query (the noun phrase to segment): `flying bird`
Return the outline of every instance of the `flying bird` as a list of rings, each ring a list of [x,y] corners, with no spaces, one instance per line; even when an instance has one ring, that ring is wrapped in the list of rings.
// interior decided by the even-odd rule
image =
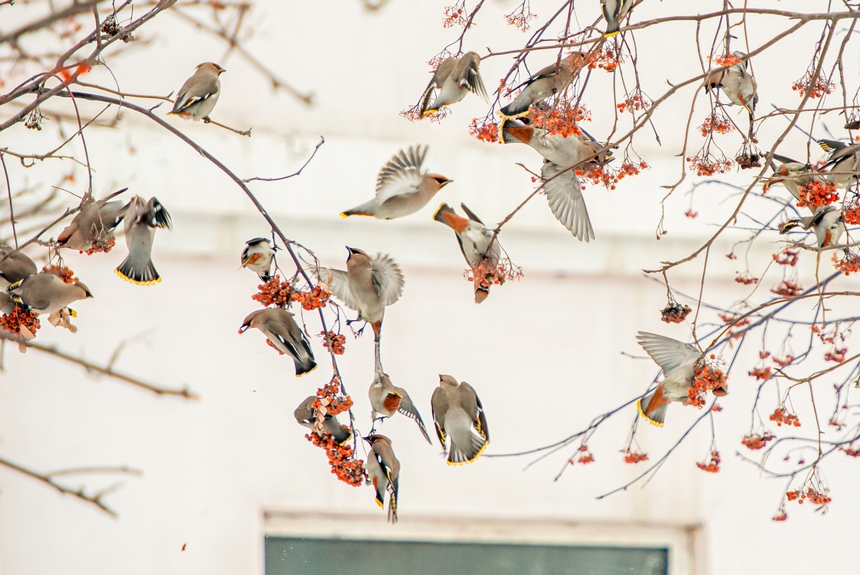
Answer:
[[[736,51],[732,56],[743,61],[728,67],[711,72],[705,80],[705,90],[720,88],[732,104],[744,107],[748,112],[751,120],[752,120],[758,98],[756,81],[748,70],[749,61],[745,53]]]
[[[421,171],[428,149],[427,147],[413,146],[405,151],[401,150],[388,161],[378,174],[376,186],[376,194],[374,198],[340,214],[344,218],[351,216],[371,216],[379,219],[388,220],[403,217],[416,212],[425,206],[441,188],[453,181],[441,175]]]
[[[112,199],[129,188],[125,188],[111,194],[104,198],[90,203],[82,208],[75,216],[70,223],[59,235],[56,242],[56,246],[82,251],[86,251],[95,247],[105,250],[110,240],[114,238],[113,231],[122,221],[131,204]]]
[[[317,366],[310,345],[299,327],[293,318],[293,314],[285,309],[275,307],[254,311],[246,317],[239,331],[243,333],[249,328],[255,328],[259,330],[266,336],[273,347],[293,359],[295,366],[295,375],[299,377],[314,370]]]
[[[476,52],[468,52],[457,58],[448,58],[442,61],[434,72],[431,81],[425,89],[421,99],[420,110],[421,117],[438,112],[440,108],[461,101],[470,92],[480,95],[486,100],[487,96],[479,71],[480,57]],[[435,91],[436,97],[432,99]]]
[[[169,115],[177,115],[185,119],[210,121],[208,117],[213,110],[220,95],[220,81],[219,76],[226,71],[220,65],[210,62],[206,62],[198,65],[195,73],[185,81],[177,94],[176,100],[173,108]]]
[[[364,466],[370,482],[373,486],[375,491],[375,502],[384,509],[385,493],[389,493],[388,520],[392,523],[397,523],[397,508],[399,489],[399,479],[400,463],[394,453],[390,439],[381,435],[373,434],[364,438],[371,446]]]
[[[385,417],[390,417],[398,412],[415,421],[428,443],[432,443],[420,414],[405,389],[393,385],[388,375],[384,373],[378,371],[368,393],[372,409],[372,416],[374,420]]]
[[[128,255],[125,259],[115,270],[118,276],[131,283],[138,285],[154,285],[162,280],[151,259],[151,252],[156,228],[171,228],[171,216],[155,197],[146,200],[140,196],[134,196],[131,200],[124,219],[125,238],[128,249]]]
[[[431,404],[436,431],[441,444],[445,448],[447,439],[450,438],[447,460],[448,465],[463,465],[475,461],[483,452],[489,443],[489,436],[486,418],[481,402],[472,386],[465,382],[459,383],[450,375],[440,375],[440,383],[432,395]]]

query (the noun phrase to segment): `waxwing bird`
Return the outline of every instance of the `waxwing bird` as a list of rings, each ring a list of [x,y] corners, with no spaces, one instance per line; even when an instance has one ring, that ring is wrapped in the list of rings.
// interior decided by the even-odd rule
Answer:
[[[276,349],[293,359],[295,366],[295,376],[301,376],[314,370],[317,366],[310,345],[299,327],[293,318],[294,314],[282,308],[266,308],[268,309],[257,310],[248,315],[240,328],[240,333],[244,333],[249,328],[255,328],[261,331]]]
[[[375,433],[364,438],[371,446],[364,466],[370,482],[375,490],[375,499],[380,508],[384,508],[385,493],[389,493],[388,520],[392,523],[397,523],[397,506],[399,490],[399,479],[400,463],[395,455],[390,440],[386,437]]]
[[[745,53],[736,51],[732,54],[743,61],[724,69],[713,71],[705,80],[705,90],[720,88],[732,104],[744,107],[752,119],[758,99],[756,81],[748,71],[748,61]]]
[[[588,242],[595,237],[582,193],[581,184],[573,169],[561,167],[545,159],[541,172],[541,176],[544,181],[544,191],[552,212],[562,225],[578,239],[582,241]]]
[[[606,37],[610,37],[618,34],[620,23],[627,15],[633,4],[633,0],[601,0],[601,4],[604,18],[607,23],[607,29],[604,35]]]
[[[328,286],[333,294],[347,307],[359,312],[358,320],[370,323],[374,331],[375,341],[379,341],[381,326],[385,307],[394,304],[401,296],[404,283],[404,279],[399,266],[387,254],[378,254],[371,256],[359,249],[348,247],[347,271],[328,268],[322,268],[314,271],[320,281]]]
[[[843,212],[833,205],[817,206],[813,215],[793,219],[786,222],[780,227],[780,234],[784,234],[793,229],[799,227],[807,231],[811,229],[815,232],[817,247],[822,248],[836,245],[841,237],[845,230]]]
[[[817,180],[821,181],[823,176],[818,171],[814,169],[807,163],[800,162],[774,153],[773,158],[782,163],[778,166],[771,164],[774,174],[764,183],[764,190],[767,191],[774,184],[781,183],[795,199],[800,200],[800,187],[807,185],[813,181]]]
[[[432,443],[420,414],[405,389],[393,385],[388,375],[377,371],[376,376],[368,391],[369,397],[372,408],[372,416],[374,420],[385,417],[390,417],[399,412],[415,421],[428,443]]]
[[[480,57],[476,52],[468,52],[457,58],[447,58],[440,63],[422,96],[420,108],[421,117],[438,112],[441,107],[460,102],[470,92],[480,95],[486,100],[487,96],[479,71]],[[437,93],[434,101],[429,103],[435,91]]]
[[[309,396],[295,409],[294,414],[297,422],[301,425],[313,431],[319,431],[320,429],[332,435],[339,445],[344,445],[352,436],[349,430],[341,425],[336,416],[324,412],[320,415],[321,409],[314,408],[314,405],[320,398],[316,396]],[[318,422],[321,422],[321,427],[317,426]]]
[[[95,247],[103,249],[107,248],[108,242],[114,238],[113,231],[122,221],[131,204],[111,199],[129,189],[125,188],[111,194],[104,198],[82,207],[81,211],[73,218],[71,222],[59,235],[56,242],[56,246],[82,251],[86,251]]]
[[[265,282],[271,280],[271,270],[275,249],[273,249],[269,240],[264,238],[254,238],[247,241],[241,259],[241,266],[249,269],[257,273],[260,279]]]
[[[468,217],[460,216],[444,202],[439,207],[434,215],[434,220],[444,224],[453,230],[456,236],[462,253],[473,273],[475,302],[481,304],[488,296],[491,282],[487,278],[487,274],[494,274],[501,256],[501,247],[493,232],[486,228],[481,220],[463,204],[460,205]]]
[[[151,259],[151,253],[156,227],[170,229],[172,224],[170,215],[154,196],[147,201],[140,196],[136,196],[131,199],[130,204],[126,213],[124,225],[126,242],[129,252],[125,260],[114,270],[120,277],[129,282],[138,285],[154,285],[162,280]]]
[[[16,303],[24,304],[39,314],[51,314],[59,311],[76,301],[94,297],[87,286],[78,280],[71,283],[66,283],[55,274],[48,272],[39,272],[11,285],[6,289]]]
[[[550,134],[546,129],[530,126],[514,120],[503,123],[501,141],[506,144],[511,143],[520,143],[527,144],[535,150],[545,159],[559,166],[566,168],[585,163],[589,167],[603,164],[613,159],[611,152],[585,132],[575,135]]]
[[[447,460],[448,465],[461,465],[473,462],[483,453],[489,443],[489,436],[486,418],[482,405],[474,389],[466,382],[459,383],[450,375],[440,375],[440,385],[433,393],[431,401],[434,423],[441,445],[446,448],[446,438],[450,437]]]
[[[654,391],[637,402],[638,413],[651,424],[658,427],[663,426],[668,405],[671,400],[686,405],[689,398],[689,390],[696,374],[696,370],[703,361],[704,356],[695,346],[664,336],[640,331],[637,335],[637,341],[662,370],[664,379]],[[711,392],[718,397],[728,394],[726,383]]]
[[[10,285],[37,273],[37,265],[26,254],[6,244],[0,244],[0,288],[4,289]]]
[[[408,148],[405,152],[401,150],[388,161],[378,174],[375,198],[340,214],[344,218],[357,215],[374,217],[378,219],[388,220],[402,217],[416,212],[425,206],[441,188],[453,181],[443,176],[421,171],[428,149],[427,147],[416,146]]]
[[[219,76],[226,71],[220,65],[210,62],[206,62],[198,65],[195,73],[187,79],[178,92],[173,109],[168,115],[177,115],[185,119],[201,120],[208,121],[208,116],[213,110],[220,94],[220,81]]]
[[[860,145],[850,145],[846,143],[834,140],[821,139],[816,141],[824,151],[830,153],[824,167],[828,168],[826,179],[840,188],[846,188],[852,184],[860,178]]]
[[[540,70],[514,89],[523,88],[518,96],[510,104],[500,109],[500,115],[504,118],[517,118],[527,114],[531,105],[539,103],[550,97],[560,93],[571,83],[572,79],[579,71],[586,61],[583,53],[574,53]]]

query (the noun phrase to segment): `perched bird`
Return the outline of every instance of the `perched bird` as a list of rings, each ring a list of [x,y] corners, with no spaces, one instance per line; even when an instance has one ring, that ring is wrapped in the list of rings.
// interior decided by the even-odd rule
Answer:
[[[680,402],[686,406],[689,398],[689,390],[696,374],[696,370],[703,360],[703,355],[697,347],[665,336],[640,331],[637,335],[637,341],[662,370],[664,379],[651,394],[644,397],[636,403],[640,415],[653,425],[663,427],[667,408],[670,401]],[[724,396],[729,392],[724,384],[712,390],[713,395]]]
[[[385,307],[393,304],[401,297],[404,281],[401,270],[391,257],[385,254],[377,254],[371,257],[365,251],[347,246],[348,254],[346,271],[328,268],[313,270],[319,280],[327,285],[332,293],[347,307],[359,312],[358,320],[370,323],[374,331],[375,341],[379,341],[382,321]]]
[[[467,93],[471,92],[480,95],[486,100],[487,96],[479,71],[480,57],[476,52],[468,52],[457,58],[448,58],[442,61],[434,72],[431,81],[425,89],[421,99],[420,110],[421,117],[438,112],[441,107],[456,103],[464,99]],[[430,103],[435,91],[437,97]]]
[[[743,61],[723,69],[717,70],[709,74],[705,81],[705,90],[720,88],[732,104],[744,107],[752,119],[758,99],[756,81],[748,71],[748,61],[745,53],[735,51],[732,55]]]
[[[375,499],[380,508],[384,508],[385,493],[389,493],[388,520],[392,523],[397,523],[397,502],[399,490],[399,479],[400,463],[395,455],[390,440],[386,437],[375,433],[364,438],[371,446],[364,466],[370,482],[375,490]]]
[[[451,208],[446,203],[442,203],[434,215],[434,220],[444,224],[454,231],[462,253],[473,273],[475,302],[481,304],[488,296],[491,283],[490,278],[495,276],[501,254],[501,247],[498,240],[476,215],[463,204],[460,204],[467,217],[460,216]]]
[[[588,242],[595,237],[582,193],[581,185],[574,170],[557,165],[545,159],[541,169],[541,176],[544,182],[544,191],[551,210],[560,223],[578,239],[582,241]]]
[[[115,271],[120,277],[129,282],[139,285],[152,285],[162,280],[151,259],[151,253],[156,227],[171,229],[171,219],[169,214],[156,198],[152,197],[147,201],[140,196],[133,196],[125,216],[124,226],[127,246],[129,251],[128,255]]]
[[[822,248],[836,245],[841,237],[845,230],[843,213],[838,207],[831,205],[817,206],[812,216],[806,216],[786,221],[780,228],[780,234],[784,234],[793,229],[799,227],[807,231],[811,229],[815,232],[817,247]]]
[[[800,186],[804,186],[816,180],[822,181],[823,175],[813,168],[807,163],[800,162],[774,153],[773,158],[781,163],[778,167],[772,163],[771,166],[775,173],[764,183],[764,191],[767,191],[774,184],[781,183],[795,199],[800,200]]]
[[[247,241],[241,259],[241,267],[245,267],[257,273],[260,279],[265,282],[271,280],[271,270],[275,249],[273,249],[269,240],[264,238],[254,238]]]
[[[4,289],[10,285],[37,273],[37,265],[26,254],[6,244],[0,244],[0,288]]]
[[[104,198],[90,203],[82,208],[67,227],[59,235],[55,244],[59,247],[64,247],[75,250],[86,251],[96,247],[106,250],[108,242],[114,238],[113,231],[123,219],[131,204],[111,199],[129,189],[125,188],[111,194]]]
[[[501,141],[506,144],[513,143],[520,143],[527,144],[535,150],[545,159],[557,165],[565,168],[583,164],[589,167],[601,165],[613,159],[611,152],[608,148],[594,139],[584,131],[577,135],[566,136],[561,134],[551,134],[548,130],[532,126],[514,120],[503,123]]]
[[[76,301],[94,297],[87,286],[78,280],[68,284],[55,274],[48,272],[41,272],[29,276],[9,286],[7,290],[16,303],[24,304],[39,314],[51,314],[59,311]]]
[[[401,150],[390,159],[378,174],[375,198],[340,214],[344,218],[356,215],[374,217],[378,219],[389,220],[415,213],[426,205],[440,189],[453,181],[441,175],[427,173],[421,171],[428,149],[427,147],[416,146],[408,148],[405,152]]]
[[[620,23],[627,15],[633,4],[633,0],[601,0],[601,4],[604,18],[607,23],[607,29],[604,35],[606,37],[610,37],[618,34]]]
[[[314,403],[320,399],[316,396],[309,396],[295,409],[294,414],[297,422],[301,425],[313,431],[318,431],[317,425],[319,412],[314,407]],[[321,429],[326,432],[332,435],[339,445],[345,444],[352,436],[348,428],[343,427],[335,416],[326,413],[321,419]]]
[[[576,52],[540,70],[511,91],[522,88],[518,96],[509,104],[500,110],[499,115],[507,119],[520,117],[527,114],[530,106],[562,92],[571,83],[572,79],[586,62],[584,54]]]
[[[374,420],[385,417],[390,417],[399,412],[415,421],[428,443],[432,443],[420,414],[405,389],[393,385],[388,375],[378,371],[369,389],[369,397],[372,408],[372,416]]]
[[[293,318],[293,314],[285,309],[274,307],[254,311],[245,318],[239,332],[244,333],[249,327],[258,329],[266,336],[273,347],[293,359],[295,366],[295,376],[301,376],[312,371],[317,367],[312,350],[302,331]]]
[[[220,93],[220,83],[219,76],[226,71],[220,65],[210,62],[206,62],[198,65],[195,73],[187,79],[178,92],[173,109],[168,115],[177,115],[186,119],[209,121],[208,117],[218,100]]]
[[[816,141],[820,147],[830,154],[824,167],[828,168],[826,179],[841,188],[846,188],[852,184],[860,178],[860,145],[856,144],[852,145],[834,140],[821,139]]]
[[[473,462],[483,453],[489,442],[487,422],[482,405],[474,389],[466,382],[459,383],[450,375],[440,375],[440,384],[431,397],[431,403],[436,432],[444,449],[446,445],[446,438],[450,435],[450,445],[446,462],[450,465],[461,465]]]

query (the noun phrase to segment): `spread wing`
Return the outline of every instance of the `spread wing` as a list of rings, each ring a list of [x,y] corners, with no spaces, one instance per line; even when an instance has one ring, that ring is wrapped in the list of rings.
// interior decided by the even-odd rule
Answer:
[[[441,387],[437,387],[434,392],[431,398],[431,407],[434,424],[439,440],[444,450],[445,447],[446,437],[444,429],[444,420],[449,406],[448,402],[448,398],[445,392]]]
[[[348,308],[358,311],[358,305],[353,296],[349,288],[347,272],[345,271],[331,268],[322,267],[308,269],[317,278],[318,282],[327,285],[330,292]]]
[[[470,52],[460,57],[453,72],[457,80],[460,87],[464,87],[473,93],[477,94],[487,99],[486,91],[479,72],[479,67],[480,59],[475,52]]]
[[[472,386],[466,382],[462,382],[460,386],[463,391],[474,396],[477,407],[477,414],[475,425],[475,431],[484,438],[485,441],[489,442],[489,435],[486,417],[480,400],[476,392]]]
[[[637,341],[654,361],[659,365],[665,375],[670,373],[682,365],[697,361],[702,355],[695,346],[667,337],[651,333],[639,331],[637,335]]]
[[[399,403],[398,412],[408,417],[416,422],[425,438],[432,446],[432,443],[422,418],[420,414],[406,391],[401,388],[396,389],[401,396],[400,405]]]
[[[376,194],[377,204],[381,204],[396,196],[410,194],[416,192],[423,179],[421,168],[427,153],[428,147],[415,146],[409,148],[405,151],[401,150],[391,158],[379,173],[376,186]]]
[[[545,180],[544,189],[551,210],[555,216],[576,238],[587,242],[595,238],[579,182],[574,170],[568,170],[546,160],[541,169],[541,176]]]
[[[396,302],[400,297],[402,293],[404,283],[404,279],[401,270],[391,257],[386,254],[379,253],[371,257],[372,269],[372,280],[377,289],[384,306],[389,306]]]

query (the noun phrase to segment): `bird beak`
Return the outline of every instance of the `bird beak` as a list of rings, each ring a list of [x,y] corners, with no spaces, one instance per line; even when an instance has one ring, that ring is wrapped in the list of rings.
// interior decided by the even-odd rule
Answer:
[[[243,324],[239,329],[239,333],[242,334],[250,327],[250,324]]]
[[[440,184],[440,188],[445,186],[453,182],[453,180],[446,180]]]

